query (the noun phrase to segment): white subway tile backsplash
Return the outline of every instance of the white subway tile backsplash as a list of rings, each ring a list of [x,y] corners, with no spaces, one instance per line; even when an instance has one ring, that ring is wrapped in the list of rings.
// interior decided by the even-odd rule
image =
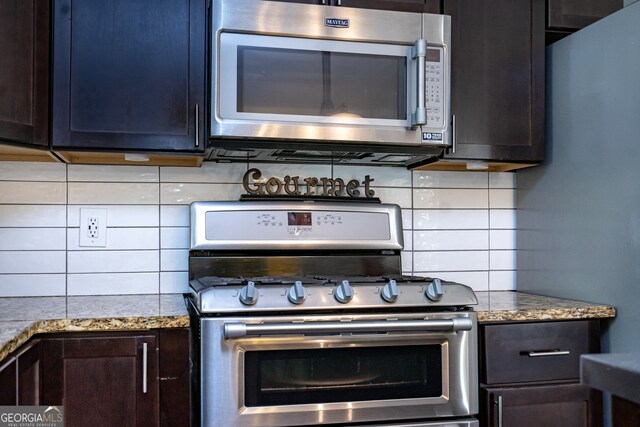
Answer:
[[[0,181],[0,204],[44,204],[48,205],[55,204],[66,204],[66,187],[65,183],[57,182],[28,182]]]
[[[66,223],[66,206],[62,205],[0,205],[0,227],[65,227]]]
[[[411,190],[406,188],[390,188],[374,187],[373,189],[375,193],[374,197],[378,197],[384,203],[397,204],[402,208],[411,209],[412,205],[411,194]],[[360,190],[364,192],[364,187]]]
[[[114,273],[92,274],[68,274],[67,295],[110,295],[133,294],[155,294],[159,293],[159,273],[156,272],[152,273]]]
[[[157,227],[159,224],[159,207],[156,205],[68,205],[68,227],[79,227],[80,223],[80,209],[85,208],[100,208],[107,209],[107,227]]]
[[[487,229],[489,225],[488,215],[488,211],[484,209],[472,210],[458,210],[449,209],[445,210],[413,210],[414,220],[414,229],[447,229],[451,230],[462,229]]]
[[[68,182],[69,200],[69,204],[128,204],[157,205],[159,202],[159,193],[158,184],[144,183],[82,183]]]
[[[65,273],[65,251],[49,251],[39,250],[37,251],[0,251],[0,274],[6,273],[10,274],[12,273],[17,274],[22,273],[26,274],[37,273]]]
[[[489,207],[492,209],[515,209],[515,194],[516,194],[514,189],[489,189]]]
[[[489,188],[503,188],[516,189],[516,180],[517,174],[513,172],[489,172]]]
[[[513,209],[492,209],[489,211],[490,219],[490,229],[516,229],[516,211]]]
[[[0,228],[0,251],[5,250],[13,251],[24,250],[65,250],[65,228]]]
[[[108,227],[106,231],[106,247],[83,247],[79,246],[79,238],[80,228],[69,228],[67,235],[67,247],[69,251],[77,251],[132,250],[155,250],[159,249],[159,228],[118,228]]]
[[[401,210],[402,220],[402,228],[406,230],[412,229],[413,227],[413,217],[412,210],[410,209],[403,209]]]
[[[188,287],[189,203],[202,200],[236,200],[245,192],[240,183],[247,168],[256,167],[262,171],[262,181],[272,177],[281,179],[286,175],[304,177],[327,177],[363,180],[366,174],[373,178],[372,189],[383,202],[400,204],[402,210],[402,223],[405,246],[402,252],[402,271],[408,274],[429,275],[466,284],[477,290],[515,289],[516,212],[515,207],[516,173],[408,171],[402,168],[385,168],[365,166],[282,164],[228,164],[206,163],[200,168],[141,166],[103,166],[0,162],[0,295],[73,295],[186,292]],[[79,211],[84,208],[107,208],[107,248],[79,247]]]
[[[489,271],[490,290],[495,291],[499,291],[504,290],[509,291],[516,290],[516,271]]]
[[[413,250],[413,233],[409,230],[404,230],[403,233],[404,249],[405,251],[409,251]]]
[[[188,205],[166,205],[160,206],[160,225],[163,227],[190,227],[190,209]]]
[[[489,234],[490,242],[490,249],[512,250],[516,249],[516,230],[490,230]]]
[[[60,163],[53,163],[5,162],[0,162],[0,181],[42,181],[46,182],[57,181],[62,182],[66,181],[66,172],[65,165]]]
[[[364,186],[365,175],[369,175],[372,180],[371,186],[382,187],[397,187],[410,188],[411,182],[412,172],[403,168],[384,168],[373,166],[343,166],[333,166],[333,178],[341,178],[346,182],[353,179],[360,181],[363,188]]]
[[[131,183],[148,182],[152,183],[159,182],[159,167],[155,166],[109,166],[87,165],[68,165],[68,182],[127,182]]]
[[[491,270],[516,270],[516,250],[491,250],[490,253],[490,264],[489,266]]]
[[[443,209],[484,209],[488,208],[488,189],[415,189],[413,192],[413,205],[414,209],[436,208]]]
[[[106,273],[129,272],[155,272],[159,271],[159,251],[155,250],[123,251],[114,251],[103,250],[99,251],[69,251],[67,263],[68,273]]]
[[[186,293],[189,291],[189,287],[188,272],[184,271],[185,272],[160,272],[160,293]]]
[[[413,266],[413,252],[406,250],[401,252],[402,273],[403,272],[412,272]]]
[[[201,167],[197,168],[183,167],[164,167],[160,168],[160,182],[167,183],[238,183],[242,182],[242,177],[247,169],[246,163],[204,163]]]
[[[66,293],[66,274],[6,274],[0,275],[0,297],[48,296],[64,296]]]
[[[187,184],[178,183],[174,184],[160,184],[160,203],[171,205],[187,205],[195,201],[237,200],[244,192],[241,184]]]
[[[444,251],[422,252],[414,251],[414,271],[417,273],[433,271],[484,271],[488,270],[489,260],[489,251]]]
[[[454,172],[432,171],[416,171],[414,174],[414,187],[419,188],[464,188],[468,189],[487,188],[488,183],[487,178],[487,173],[483,172]]]
[[[161,252],[160,270],[164,272],[165,271],[188,271],[188,249],[162,249]]]
[[[435,251],[458,250],[489,250],[489,235],[487,230],[451,230],[439,231],[415,231],[413,236],[414,240],[414,249],[417,251]]]
[[[190,243],[190,227],[162,227],[161,230],[161,249],[189,249]]]

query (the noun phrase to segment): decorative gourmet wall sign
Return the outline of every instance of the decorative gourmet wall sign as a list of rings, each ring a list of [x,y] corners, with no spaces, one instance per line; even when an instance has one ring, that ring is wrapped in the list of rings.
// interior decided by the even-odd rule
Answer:
[[[272,177],[264,179],[260,170],[256,168],[250,168],[243,176],[243,186],[247,194],[255,196],[275,196],[285,194],[291,196],[311,196],[315,195],[320,196],[352,197],[354,198],[361,197],[361,188],[363,187],[363,196],[367,198],[371,198],[375,196],[375,192],[371,188],[371,183],[375,180],[368,175],[365,175],[364,180],[360,181],[356,179],[352,179],[347,182],[341,178],[332,178],[324,177],[320,178],[312,177],[307,177],[302,179],[298,176],[293,176],[287,175],[281,180],[276,177]],[[301,186],[306,186],[306,192],[301,191]]]

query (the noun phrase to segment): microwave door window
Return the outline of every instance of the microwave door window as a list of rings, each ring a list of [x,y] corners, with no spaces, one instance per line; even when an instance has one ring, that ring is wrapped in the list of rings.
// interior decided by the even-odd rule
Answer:
[[[407,70],[406,57],[398,56],[250,46],[238,45],[237,50],[237,111],[242,113],[378,119],[406,120],[407,112],[406,86]]]

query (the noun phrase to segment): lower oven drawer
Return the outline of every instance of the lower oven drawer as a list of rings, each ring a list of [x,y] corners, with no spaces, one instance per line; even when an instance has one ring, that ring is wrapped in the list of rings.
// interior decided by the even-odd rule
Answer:
[[[503,384],[507,383],[575,379],[579,379],[579,358],[581,354],[599,351],[598,333],[599,325],[596,321],[579,320],[571,321],[485,325],[481,329],[481,337],[484,368],[484,375],[480,382],[487,384]]]

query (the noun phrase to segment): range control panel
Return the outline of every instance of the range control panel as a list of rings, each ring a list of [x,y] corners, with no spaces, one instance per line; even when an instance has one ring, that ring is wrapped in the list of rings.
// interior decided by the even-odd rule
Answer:
[[[290,210],[274,210],[272,211],[212,211],[206,213],[206,239],[210,241],[223,240],[285,240],[296,239],[327,240],[390,240],[389,216],[384,213],[336,211]]]

